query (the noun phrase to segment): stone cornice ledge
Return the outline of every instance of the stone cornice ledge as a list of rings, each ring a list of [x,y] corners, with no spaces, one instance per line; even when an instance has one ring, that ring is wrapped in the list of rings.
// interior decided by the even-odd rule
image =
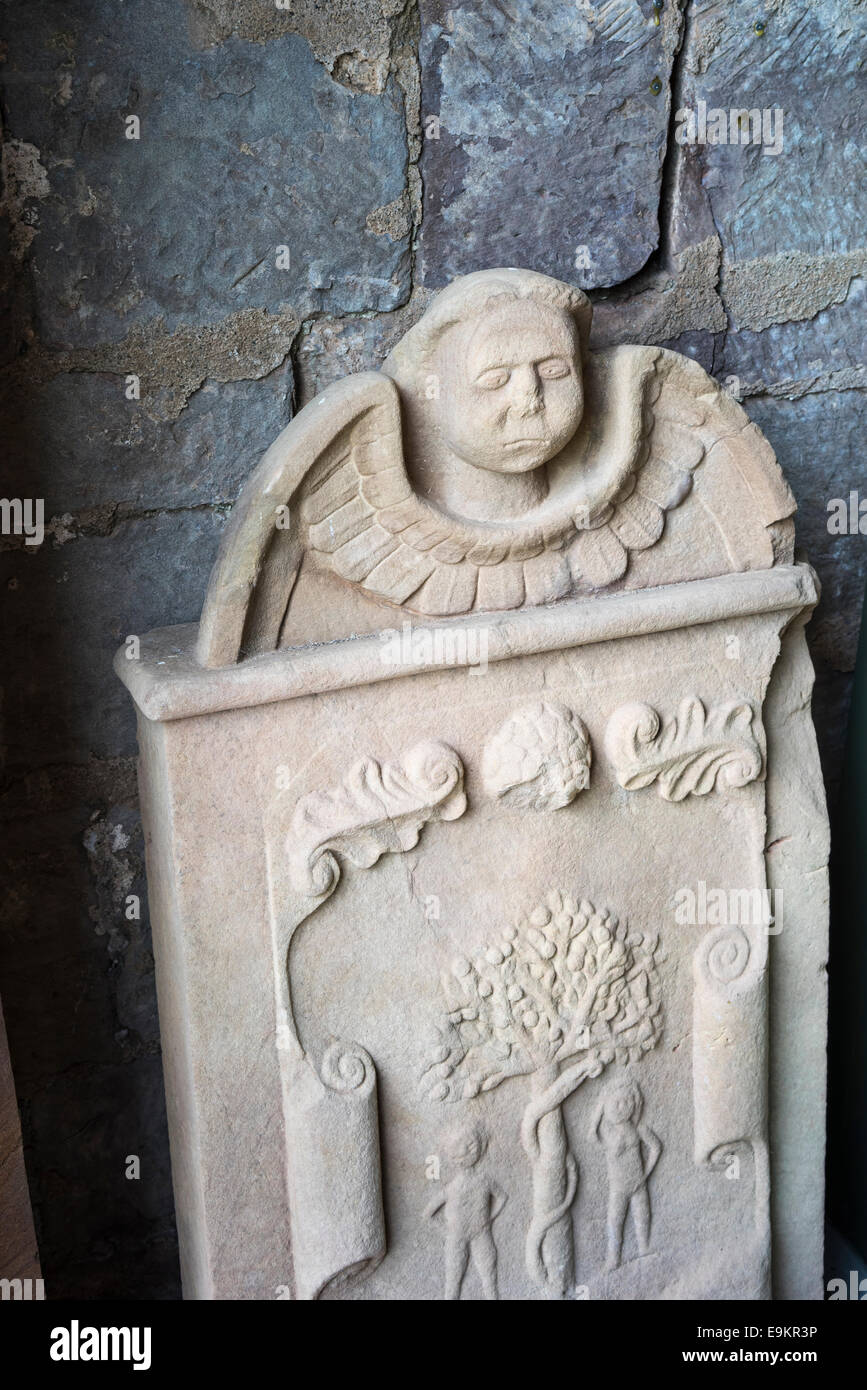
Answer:
[[[416,674],[425,670],[463,667],[476,663],[479,649],[476,641],[462,642],[434,666],[391,664],[384,658],[385,644],[380,632],[318,644],[282,649],[221,668],[201,668],[194,656],[197,626],[193,624],[156,630],[142,638],[139,658],[130,660],[125,646],[116,654],[114,666],[145,718],[160,722],[249,707]],[[412,622],[413,633],[487,633],[487,662],[744,617],[811,608],[818,600],[818,581],[810,565],[795,564],[586,599],[564,600],[548,606],[497,613],[477,613],[461,618]],[[408,617],[397,609],[387,633],[399,632]]]

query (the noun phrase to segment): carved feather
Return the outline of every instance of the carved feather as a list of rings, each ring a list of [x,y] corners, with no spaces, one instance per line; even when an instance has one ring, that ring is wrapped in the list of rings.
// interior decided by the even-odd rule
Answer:
[[[736,404],[693,361],[660,349],[623,347],[589,357],[585,369],[586,418],[570,446],[550,467],[550,496],[524,521],[487,523],[459,520],[415,493],[403,459],[400,398],[394,381],[384,373],[361,373],[330,386],[283,431],[248,482],[232,514],[211,579],[200,626],[198,656],[203,665],[223,665],[276,647],[304,553],[376,599],[435,617],[542,604],[612,586],[626,576],[632,554],[652,548],[663,534],[666,512],[684,502],[700,464],[702,503],[709,516],[717,515],[731,570],[767,567],[790,556],[793,501],[768,444]],[[733,498],[740,499],[739,513],[750,521],[735,536],[727,523]],[[291,527],[274,519],[289,508]]]

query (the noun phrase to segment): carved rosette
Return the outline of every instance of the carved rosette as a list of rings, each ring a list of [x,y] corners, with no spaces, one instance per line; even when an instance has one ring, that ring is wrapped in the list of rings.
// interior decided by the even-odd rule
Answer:
[[[585,726],[572,710],[557,701],[542,700],[515,711],[486,741],[482,762],[483,784],[488,795],[513,808],[546,811],[567,807],[589,784],[591,757],[590,740]]]
[[[606,730],[605,747],[620,785],[629,791],[644,788],[656,782],[660,797],[677,803],[690,795],[704,795],[712,791],[743,787],[762,776],[764,763],[761,725],[749,701],[729,702],[709,709],[694,695],[683,700],[675,715],[663,717],[648,704],[637,702],[623,705],[611,716]]]

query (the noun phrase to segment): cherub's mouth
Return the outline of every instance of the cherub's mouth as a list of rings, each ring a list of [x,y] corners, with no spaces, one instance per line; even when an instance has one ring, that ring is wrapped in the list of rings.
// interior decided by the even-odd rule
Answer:
[[[530,445],[538,445],[547,443],[547,437],[543,436],[534,436],[530,437],[526,437],[505,441],[505,447],[516,447]]]

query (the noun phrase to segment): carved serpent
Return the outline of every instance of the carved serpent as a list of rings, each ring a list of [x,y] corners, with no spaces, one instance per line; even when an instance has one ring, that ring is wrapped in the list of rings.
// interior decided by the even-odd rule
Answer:
[[[539,1181],[548,1168],[554,1178],[562,1176],[564,1195],[560,1201],[539,1211],[535,1210],[526,1236],[525,1255],[527,1269],[534,1281],[542,1287],[557,1287],[557,1274],[546,1266],[543,1255],[543,1245],[546,1235],[568,1214],[577,1191],[577,1165],[569,1149],[560,1107],[587,1077],[599,1075],[603,1065],[594,1053],[567,1068],[553,1079],[526,1109],[521,1126],[522,1143],[534,1168],[534,1207],[544,1197],[543,1182]],[[559,1121],[559,1141],[562,1158],[544,1153],[540,1135],[540,1127],[544,1121],[556,1114]],[[571,1232],[568,1241],[571,1262]]]
[[[546,1234],[569,1212],[577,1191],[577,1165],[572,1155],[567,1153],[565,1159],[566,1192],[561,1202],[547,1211],[533,1216],[526,1236],[525,1254],[527,1269],[535,1282],[544,1287],[549,1281],[549,1275],[542,1256],[542,1247]]]

